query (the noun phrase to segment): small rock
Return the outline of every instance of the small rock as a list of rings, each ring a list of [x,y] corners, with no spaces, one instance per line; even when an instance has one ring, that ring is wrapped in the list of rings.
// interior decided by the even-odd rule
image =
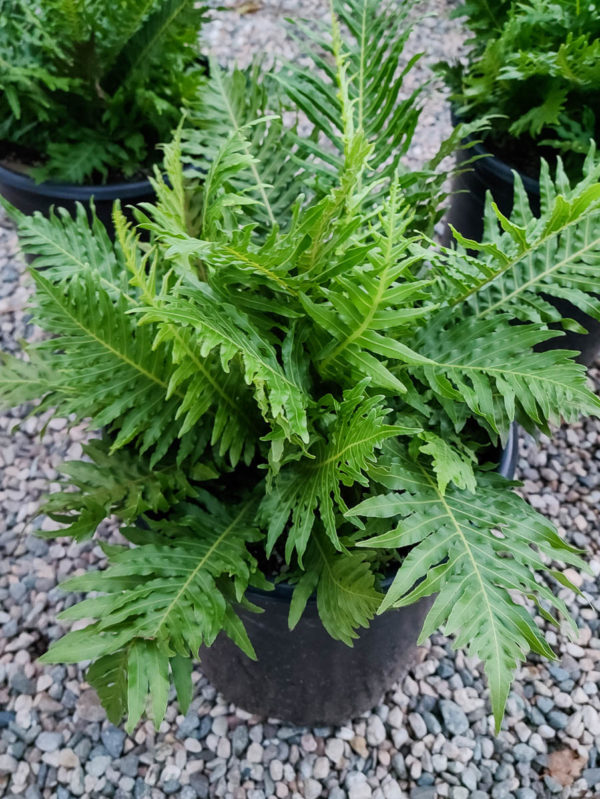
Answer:
[[[2,710],[4,711],[0,711],[0,729],[8,727],[11,722],[15,720],[15,715],[16,715],[14,711],[8,711]]]
[[[61,733],[53,732],[42,732],[37,736],[35,743],[37,748],[46,753],[54,752],[62,746],[63,742],[63,736]]]
[[[229,727],[228,726],[228,721],[226,716],[218,716],[213,719],[212,725],[212,731],[215,735],[219,737],[223,737],[227,735]]]
[[[386,740],[386,732],[384,724],[378,715],[374,714],[369,717],[367,724],[367,731],[366,735],[367,741],[370,746],[378,746]]]
[[[16,759],[10,755],[6,754],[2,754],[0,757],[0,774],[11,774],[15,772],[17,768],[18,764]]]
[[[600,784],[600,768],[591,768],[583,770],[582,775],[589,787],[593,787]]]
[[[371,787],[368,783],[365,775],[359,772],[350,772],[347,777],[346,780],[348,787],[348,795],[349,799],[371,799],[372,795],[372,791]]]
[[[600,735],[600,715],[596,709],[590,705],[586,705],[582,711],[582,716],[585,730],[595,737]]]
[[[79,758],[74,751],[70,748],[64,748],[59,752],[58,761],[58,765],[68,769],[72,769],[77,767],[81,764]]]
[[[304,799],[317,799],[321,794],[323,787],[316,779],[309,778],[304,780],[303,789],[304,787],[303,796]]]
[[[112,760],[110,756],[99,755],[89,760],[85,767],[87,773],[95,777],[99,777],[103,776],[106,770],[111,764]]]
[[[100,703],[96,692],[92,690],[87,690],[82,693],[76,704],[76,709],[80,718],[86,721],[93,722],[97,722],[102,721],[106,718],[106,714]]]
[[[126,735],[124,731],[112,725],[109,726],[101,732],[101,740],[108,753],[115,759],[120,757],[122,753]]]
[[[365,759],[367,759],[369,755],[369,752],[366,746],[366,739],[362,736],[354,736],[350,742],[351,748],[358,754]]]
[[[437,793],[435,787],[431,786],[423,786],[421,787],[416,787],[412,789],[410,795],[410,799],[436,799]]]
[[[316,758],[313,768],[313,776],[315,780],[322,780],[327,778],[329,774],[330,770],[330,765],[329,761],[327,757],[322,756]]]
[[[262,745],[256,742],[252,742],[248,748],[246,755],[247,760],[251,763],[261,763],[263,758],[263,754],[264,750]]]
[[[339,764],[344,755],[344,742],[338,738],[331,738],[326,741],[325,748],[325,753],[334,765]]]
[[[398,754],[393,755],[391,761],[392,768],[395,773],[399,779],[405,779],[407,776],[407,770],[405,761],[404,756],[400,753],[396,753]]]
[[[569,717],[563,711],[555,710],[547,714],[548,723],[556,730],[560,730],[565,729],[569,721]]]
[[[512,749],[516,762],[529,762],[533,760],[537,755],[536,750],[532,747],[524,743],[519,743]]]
[[[469,729],[469,722],[467,716],[459,706],[454,702],[450,700],[441,700],[439,704],[446,729],[453,735],[461,735]]]
[[[427,733],[427,727],[425,722],[422,716],[418,713],[411,713],[408,717],[408,722],[417,740],[423,739]]]
[[[234,730],[232,734],[232,747],[233,753],[236,757],[240,757],[248,745],[249,737],[248,729],[246,725],[239,725]]]

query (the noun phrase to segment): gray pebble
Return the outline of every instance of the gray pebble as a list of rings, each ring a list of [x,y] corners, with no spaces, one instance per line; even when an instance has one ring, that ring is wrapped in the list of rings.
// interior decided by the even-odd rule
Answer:
[[[411,713],[408,717],[408,722],[417,740],[419,740],[424,737],[427,733],[427,727],[425,722],[422,716],[418,713]]]
[[[106,755],[100,755],[92,758],[86,765],[86,771],[91,775],[97,777],[101,777],[110,765],[112,760],[110,756]]]
[[[36,744],[37,748],[44,752],[49,753],[54,752],[62,746],[64,740],[62,733],[54,732],[41,732],[36,739]]]
[[[453,735],[460,735],[466,732],[469,728],[469,722],[467,716],[454,701],[442,699],[439,704],[443,719],[445,728]]]
[[[114,758],[119,758],[122,752],[126,736],[124,731],[112,725],[101,731],[101,740],[107,752]]]
[[[23,672],[19,670],[12,675],[10,679],[10,686],[13,691],[18,694],[34,695],[36,690],[36,684],[35,680],[27,678]]]
[[[231,737],[233,754],[237,757],[241,756],[247,747],[249,740],[249,735],[247,725],[239,725],[234,729]]]
[[[565,729],[569,721],[569,716],[563,712],[558,710],[554,710],[547,714],[548,721],[552,728],[559,730]]]
[[[508,781],[499,782],[492,788],[491,795],[493,799],[506,799],[511,796],[512,786],[512,780],[506,780]]]
[[[209,792],[209,782],[208,777],[204,774],[197,771],[190,775],[190,784],[194,789],[200,799],[207,799]]]
[[[436,799],[437,793],[436,789],[434,787],[426,786],[424,787],[416,787],[411,790],[410,795],[410,799]]]
[[[528,745],[524,743],[519,743],[514,747],[513,752],[514,756],[517,761],[522,763],[531,761],[536,757],[537,753],[535,749]]]
[[[592,787],[600,784],[600,768],[589,768],[582,771],[582,776],[587,782],[588,786]]]

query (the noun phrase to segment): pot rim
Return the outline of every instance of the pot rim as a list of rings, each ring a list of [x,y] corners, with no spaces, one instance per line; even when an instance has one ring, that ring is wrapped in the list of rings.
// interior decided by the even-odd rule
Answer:
[[[68,200],[86,202],[93,196],[96,200],[105,201],[135,197],[139,195],[148,193],[151,189],[151,184],[148,178],[135,181],[125,181],[103,184],[88,184],[80,185],[71,183],[45,182],[37,183],[30,177],[0,164],[0,183],[4,183],[14,189],[60,200]]]
[[[503,449],[497,471],[501,476],[509,480],[513,480],[519,453],[519,425],[514,421],[510,428],[506,444]],[[267,597],[276,601],[289,603],[295,586],[287,582],[273,583],[274,589],[269,591],[255,587],[249,586],[245,593],[248,598],[254,597]],[[381,582],[381,588],[388,589],[394,578],[390,576],[385,578]],[[308,602],[316,602],[314,591],[309,598]]]
[[[485,171],[499,178],[508,183],[513,183],[514,173],[518,174],[522,181],[525,191],[530,194],[539,195],[540,191],[539,181],[511,166],[500,157],[487,149],[475,134],[469,134],[462,141],[470,143],[469,151],[479,158],[472,167],[475,170]],[[451,107],[451,121],[455,127],[463,121],[456,112],[454,107]]]

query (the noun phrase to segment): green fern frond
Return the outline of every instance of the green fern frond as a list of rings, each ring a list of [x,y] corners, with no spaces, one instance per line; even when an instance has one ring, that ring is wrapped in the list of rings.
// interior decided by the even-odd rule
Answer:
[[[377,0],[334,0],[332,7],[334,15],[349,30],[349,36],[338,42],[311,32],[301,25],[300,30],[306,39],[312,40],[311,57],[318,70],[310,70],[296,66],[289,66],[286,74],[278,77],[296,106],[306,114],[317,130],[328,138],[340,158],[344,151],[344,99],[340,91],[339,65],[342,60],[347,78],[348,100],[352,107],[356,130],[363,130],[367,140],[373,147],[372,168],[382,176],[396,174],[400,156],[406,152],[419,116],[417,100],[425,87],[419,87],[406,99],[400,99],[405,77],[420,57],[415,55],[402,70],[398,69],[404,47],[411,31],[409,16],[410,2],[401,10],[394,4]]]
[[[177,463],[151,468],[149,462],[126,450],[110,454],[110,444],[106,441],[89,443],[84,448],[84,453],[89,460],[65,462],[61,467],[61,472],[68,477],[68,485],[75,487],[77,491],[67,490],[51,494],[39,511],[65,526],[60,533],[80,541],[93,536],[100,522],[113,514],[127,524],[134,523],[142,514],[150,511],[154,513],[164,512],[179,501],[194,494],[195,490],[189,481],[213,479],[219,475],[213,468],[200,464],[190,467],[189,474],[185,475]]]
[[[231,621],[232,603],[240,598],[250,582],[258,579],[256,563],[246,546],[262,537],[247,520],[251,517],[252,501],[236,508],[226,507],[206,493],[200,496],[201,504],[180,504],[167,520],[159,522],[147,521],[147,529],[123,530],[137,545],[132,547],[109,548],[111,565],[108,569],[73,578],[64,584],[64,589],[101,592],[99,596],[84,600],[63,612],[63,620],[97,619],[86,627],[69,633],[53,645],[43,658],[44,662],[77,662],[83,650],[91,658],[115,657],[109,663],[113,669],[124,669],[122,649],[127,649],[127,703],[130,729],[137,723],[144,709],[147,695],[152,696],[155,722],[160,724],[166,705],[169,659],[178,655],[184,658],[195,657],[202,644],[211,644],[222,629],[227,630],[250,657],[254,656],[252,646],[240,627]],[[113,699],[111,703],[115,710],[124,708],[126,702]]]
[[[323,625],[332,637],[350,646],[359,635],[358,630],[368,626],[382,600],[382,594],[375,588],[375,575],[363,552],[338,552],[328,539],[319,532],[312,536],[305,557],[305,571],[295,586],[290,605],[289,624],[291,630],[295,628],[311,595],[315,592],[318,613]]]
[[[424,596],[438,594],[420,635],[422,641],[441,625],[446,634],[455,636],[455,647],[466,647],[470,654],[483,659],[487,673],[496,725],[499,730],[511,681],[518,664],[530,649],[546,657],[555,657],[529,612],[512,598],[511,591],[530,598],[540,605],[540,612],[548,619],[547,607],[556,609],[574,626],[567,607],[537,576],[548,571],[545,558],[587,569],[577,551],[562,541],[552,525],[509,489],[505,480],[493,474],[479,475],[476,493],[461,491],[453,486],[443,494],[426,464],[395,457],[387,466],[380,466],[372,472],[372,477],[394,493],[368,498],[345,515],[399,519],[393,530],[362,542],[360,546],[371,548],[411,547],[379,610],[405,606]]]
[[[114,91],[115,87],[132,79],[138,69],[147,68],[148,62],[160,55],[159,43],[173,28],[179,17],[194,15],[196,25],[198,29],[204,20],[207,7],[195,7],[193,0],[161,0],[160,4],[143,2],[140,12],[150,9],[152,13],[144,19],[142,13],[127,32],[127,38],[122,38],[120,51],[114,56],[114,62],[104,80],[109,91]],[[136,31],[131,35],[131,30]]]
[[[516,176],[515,209],[510,220],[504,217],[489,198],[485,228],[487,234],[483,243],[467,240],[454,230],[454,235],[460,245],[478,251],[478,259],[468,258],[464,252],[445,251],[433,262],[441,282],[440,296],[451,306],[456,307],[464,303],[471,305],[478,319],[487,319],[498,313],[509,313],[521,321],[550,322],[560,320],[555,308],[546,300],[547,296],[566,299],[578,306],[583,302],[588,313],[600,319],[600,305],[597,299],[597,276],[600,266],[598,225],[600,220],[600,169],[593,147],[588,157],[585,179],[572,188],[559,163],[555,180],[551,180],[547,163],[543,163],[540,184],[542,213],[539,219],[532,215],[520,178]]]
[[[586,385],[586,369],[572,360],[572,352],[557,350],[532,352],[534,346],[556,335],[541,325],[514,325],[511,316],[498,314],[491,318],[481,320],[471,315],[461,319],[446,311],[437,313],[435,320],[417,332],[414,342],[415,349],[428,358],[430,363],[409,368],[412,375],[425,384],[443,400],[467,404],[471,411],[487,423],[491,429],[506,436],[511,422],[515,420],[532,432],[537,428],[549,432],[548,424],[559,424],[562,419],[573,421],[583,413],[597,415],[600,411],[600,401]]]
[[[240,146],[240,154],[245,160],[244,167],[231,176],[231,184],[234,192],[254,199],[256,204],[245,209],[248,219],[256,221],[265,232],[275,225],[285,228],[296,193],[295,186],[300,166],[294,155],[296,147],[291,132],[284,127],[280,117],[282,110],[276,84],[269,76],[261,77],[259,62],[244,72],[236,68],[228,75],[213,58],[210,62],[210,75],[204,87],[190,107],[187,123],[182,135],[183,154],[196,168],[207,171],[216,161],[224,141],[230,139],[237,141]]]
[[[232,305],[225,304],[204,284],[198,283],[195,289],[182,289],[178,297],[164,296],[162,304],[142,309],[141,323],[154,322],[160,326],[155,344],[172,340],[175,331],[193,331],[193,345],[199,358],[206,358],[212,351],[219,357],[222,371],[228,374],[232,359],[239,357],[247,385],[253,385],[255,400],[263,416],[271,420],[283,430],[287,438],[308,442],[306,411],[310,401],[302,386],[289,376],[278,360],[277,353],[268,335],[260,336],[254,324]]]
[[[353,389],[345,391],[343,401],[339,402],[329,396],[320,401],[322,413],[334,413],[331,424],[323,430],[309,451],[309,459],[285,465],[274,479],[271,491],[266,494],[259,511],[259,519],[268,529],[267,551],[270,553],[287,526],[285,551],[288,562],[295,549],[301,562],[315,523],[317,511],[328,538],[337,550],[342,550],[337,530],[336,512],[343,513],[348,509],[341,492],[341,486],[367,485],[365,473],[375,460],[375,452],[387,438],[418,433],[418,429],[383,423],[388,413],[382,396],[368,397],[365,392],[367,381],[362,381]]]
[[[409,329],[433,311],[435,306],[420,303],[429,296],[426,289],[431,283],[426,280],[415,280],[410,269],[422,257],[411,253],[412,240],[405,234],[412,218],[399,197],[397,181],[391,186],[390,197],[381,214],[378,226],[373,228],[368,248],[356,248],[360,259],[354,268],[335,276],[329,288],[323,290],[325,302],[316,303],[304,295],[301,302],[307,314],[328,336],[320,335],[326,343],[319,342],[315,360],[323,374],[349,371],[359,379],[370,377],[373,385],[397,392],[405,392],[406,385],[381,362],[380,357],[414,364],[428,361],[420,353],[397,340],[400,332]]]

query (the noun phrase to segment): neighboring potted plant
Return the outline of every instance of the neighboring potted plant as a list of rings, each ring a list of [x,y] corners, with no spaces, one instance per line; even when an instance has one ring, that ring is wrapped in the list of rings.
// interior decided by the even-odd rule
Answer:
[[[76,201],[87,203],[93,194],[98,214],[109,226],[114,199],[129,203],[153,199],[148,177],[159,158],[156,146],[169,138],[181,118],[181,107],[195,96],[206,71],[198,50],[198,33],[205,18],[205,8],[196,8],[193,0],[128,0],[124,3],[84,0],[76,2],[45,0],[32,5],[28,0],[3,3],[0,30],[0,193],[26,214],[38,209],[45,213],[53,203],[73,209]]]
[[[486,664],[494,716],[499,727],[513,672],[529,650],[553,657],[535,619],[514,593],[531,599],[544,619],[569,612],[541,578],[549,576],[572,588],[555,561],[587,569],[578,552],[561,540],[551,523],[531,508],[494,469],[515,421],[532,432],[600,410],[600,400],[588,390],[584,368],[565,351],[534,352],[533,346],[557,334],[531,315],[543,292],[558,292],[589,269],[578,253],[600,213],[598,170],[592,169],[575,188],[545,180],[543,215],[519,228],[501,217],[504,230],[491,229],[479,261],[453,250],[438,249],[414,227],[413,211],[431,205],[400,189],[401,176],[385,173],[375,153],[387,140],[387,116],[367,133],[361,107],[393,106],[374,72],[393,75],[393,44],[401,18],[376,0],[353,0],[350,30],[361,31],[358,20],[368,20],[360,47],[343,41],[334,15],[331,47],[336,67],[317,84],[309,71],[286,76],[289,96],[306,94],[308,80],[339,121],[341,154],[283,130],[278,119],[263,114],[232,131],[219,147],[203,182],[183,168],[179,138],[165,149],[165,180],[156,171],[157,202],[138,215],[148,243],[115,211],[118,242],[112,247],[100,225],[90,228],[85,217],[19,217],[23,250],[35,254],[33,319],[52,337],[27,349],[27,359],[5,356],[0,373],[0,397],[4,407],[41,398],[38,408],[105,432],[86,448],[86,460],[65,464],[65,489],[50,496],[45,512],[66,525],[61,534],[85,541],[109,515],[119,518],[124,545],[102,544],[111,566],[72,578],[64,587],[91,594],[60,617],[93,620],[52,645],[43,662],[93,660],[87,675],[115,723],[127,712],[130,731],[148,706],[157,725],[164,716],[171,678],[184,711],[191,699],[191,666],[201,647],[204,666],[219,687],[228,670],[242,686],[262,678],[262,710],[314,722],[365,710],[362,684],[383,686],[398,673],[386,659],[411,648],[426,613],[422,637],[440,627]],[[284,204],[282,187],[265,182],[262,169],[276,176],[273,159],[297,164],[293,190]],[[349,644],[384,610],[366,634],[368,646],[323,648],[315,616],[334,639]],[[226,635],[246,654],[218,670],[220,644]],[[346,706],[315,705],[328,688],[346,696]],[[262,606],[269,608],[249,636],[242,620]],[[282,608],[294,631],[284,638],[269,634],[280,623]],[[226,82],[219,72],[210,75],[217,94]],[[191,131],[186,149],[204,148]],[[290,671],[289,647],[298,654],[296,671]],[[316,177],[328,163],[325,192]],[[316,162],[297,157],[310,146]],[[374,79],[362,82],[356,64]]]
[[[591,143],[598,140],[600,113],[600,8],[597,3],[568,0],[504,0],[492,4],[485,0],[465,0],[453,13],[463,18],[471,33],[465,63],[439,65],[450,89],[455,120],[474,120],[490,117],[491,124],[482,141],[472,140],[473,148],[458,153],[458,161],[464,160],[466,152],[478,159],[453,182],[454,193],[447,220],[468,238],[479,240],[482,234],[485,193],[489,190],[504,215],[509,217],[512,211],[514,171],[519,174],[533,212],[540,214],[540,171],[543,158],[555,167],[558,157],[571,182],[580,180]],[[557,301],[560,315],[577,321],[569,335],[569,346],[582,351],[582,360],[589,365],[600,347],[600,304],[591,309],[576,297]]]

